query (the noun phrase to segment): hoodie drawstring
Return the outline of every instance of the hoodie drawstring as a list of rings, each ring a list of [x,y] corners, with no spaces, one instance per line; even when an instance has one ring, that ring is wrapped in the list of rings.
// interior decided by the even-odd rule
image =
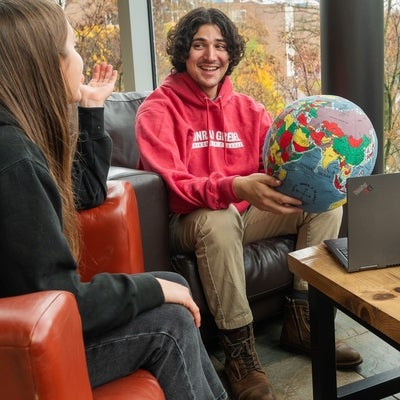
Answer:
[[[227,157],[226,134],[226,129],[223,109],[222,100],[222,96],[217,96],[217,98],[213,101],[206,97],[204,99],[206,106],[206,125],[208,140],[208,161],[209,165],[208,166],[210,172],[212,170],[211,165],[210,149],[211,147],[210,129],[209,118],[210,120],[209,113],[210,115],[209,106],[209,102],[218,103],[220,114],[220,121],[222,129],[222,136],[224,156],[224,161],[227,162]]]

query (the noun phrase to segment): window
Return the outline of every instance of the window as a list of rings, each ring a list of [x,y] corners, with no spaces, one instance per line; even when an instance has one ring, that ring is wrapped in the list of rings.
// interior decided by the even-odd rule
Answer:
[[[225,12],[237,25],[241,34],[248,39],[246,56],[233,72],[232,78],[235,89],[248,94],[260,101],[274,115],[280,112],[286,103],[294,100],[303,95],[318,94],[320,89],[319,28],[319,11],[318,2],[312,1],[291,2],[290,6],[284,1],[239,1],[225,0],[207,1],[165,0],[152,0],[152,15],[154,31],[155,58],[157,69],[157,85],[161,82],[170,71],[171,66],[165,51],[167,30],[175,24],[178,19],[190,9],[201,6],[218,8]]]

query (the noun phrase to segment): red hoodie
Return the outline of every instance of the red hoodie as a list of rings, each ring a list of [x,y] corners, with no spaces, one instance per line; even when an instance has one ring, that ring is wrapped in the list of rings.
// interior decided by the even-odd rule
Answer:
[[[136,135],[141,157],[139,168],[160,173],[169,188],[169,206],[172,213],[185,214],[200,208],[209,208],[214,210],[227,208],[230,204],[234,204],[240,212],[248,208],[248,203],[240,200],[234,193],[232,182],[234,177],[247,175],[258,172],[263,172],[262,151],[266,134],[272,121],[264,107],[248,96],[234,92],[230,78],[226,76],[221,85],[217,98],[213,100],[209,99],[187,73],[171,73],[165,80],[162,85],[149,95],[139,109],[136,118]]]

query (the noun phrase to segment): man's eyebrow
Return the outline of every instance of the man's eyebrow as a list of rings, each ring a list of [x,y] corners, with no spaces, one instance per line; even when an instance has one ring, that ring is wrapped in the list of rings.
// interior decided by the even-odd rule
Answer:
[[[202,37],[196,37],[192,39],[192,42],[198,41],[202,41],[203,42],[207,41],[207,39]],[[226,39],[222,38],[219,38],[214,41],[219,42],[226,43]]]

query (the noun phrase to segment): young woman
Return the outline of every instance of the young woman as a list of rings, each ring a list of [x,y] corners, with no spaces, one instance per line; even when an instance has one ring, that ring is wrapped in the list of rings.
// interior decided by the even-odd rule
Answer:
[[[66,290],[75,294],[82,320],[88,368],[92,385],[96,386],[132,372],[140,367],[150,370],[158,379],[168,399],[227,399],[226,394],[202,344],[198,329],[200,322],[199,310],[182,278],[175,274],[100,274],[88,283],[80,282],[76,269],[79,246],[75,216],[77,207],[83,208],[96,205],[105,198],[105,186],[110,150],[110,140],[104,132],[103,103],[113,89],[117,75],[111,66],[104,63],[95,67],[93,77],[88,86],[82,83],[83,61],[76,51],[73,31],[62,10],[54,0],[0,0],[0,237],[0,253],[2,257],[2,278],[0,282],[0,296],[4,297],[50,289]]]

